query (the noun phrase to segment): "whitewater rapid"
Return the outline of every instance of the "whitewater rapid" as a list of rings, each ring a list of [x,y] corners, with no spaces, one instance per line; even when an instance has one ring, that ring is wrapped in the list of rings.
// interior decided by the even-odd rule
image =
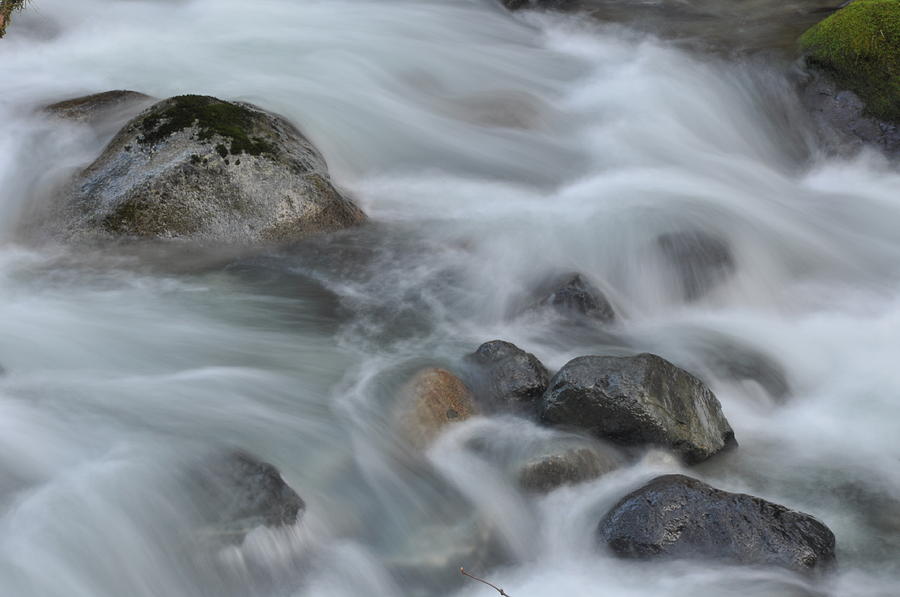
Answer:
[[[691,51],[627,28],[573,16],[508,13],[492,0],[78,0],[35,0],[0,43],[0,589],[2,597],[484,595],[490,591],[455,574],[485,522],[510,557],[481,572],[516,596],[690,597],[695,595],[880,597],[896,594],[900,581],[900,342],[900,173],[873,150],[845,158],[824,152],[793,90],[789,58],[714,55]],[[733,426],[741,448],[689,471],[721,488],[752,493],[821,518],[837,535],[839,571],[818,583],[778,572],[695,563],[642,564],[611,559],[593,547],[595,523],[618,498],[654,475],[683,469],[658,452],[596,481],[537,498],[521,495],[505,477],[503,463],[560,434],[514,419],[475,419],[446,435],[421,463],[397,441],[389,414],[399,386],[422,365],[454,366],[482,342],[497,338],[513,341],[556,370],[574,356],[651,351],[693,371],[722,346],[750,347],[779,366],[790,389],[783,403],[758,384],[703,372]],[[190,92],[250,101],[293,120],[324,154],[334,178],[371,217],[372,225],[274,253],[246,256],[96,251],[18,242],[17,227],[27,209],[100,152],[112,132],[52,121],[36,108],[61,99],[111,89],[134,89],[160,98]],[[242,546],[209,553],[189,531],[197,515],[174,474],[220,446],[238,447],[276,465],[309,506],[297,528],[253,531]],[[609,333],[572,334],[547,321],[509,317],[538,283],[561,271],[581,271],[609,296],[621,318]],[[699,229],[728,239],[736,274],[690,304],[673,291],[672,273],[651,249],[659,234]],[[483,458],[469,448],[474,441],[492,445],[498,459]]]

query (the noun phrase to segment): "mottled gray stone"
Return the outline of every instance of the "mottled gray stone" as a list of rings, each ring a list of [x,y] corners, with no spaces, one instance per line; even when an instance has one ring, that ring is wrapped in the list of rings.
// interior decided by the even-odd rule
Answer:
[[[702,381],[658,356],[649,353],[631,357],[588,356],[576,358],[565,365],[551,380],[542,402],[541,419],[548,424],[584,429],[598,437],[626,446],[658,446],[670,449],[690,463],[702,461],[736,443],[733,432],[721,409],[719,401]]]
[[[713,559],[739,564],[777,566],[801,572],[810,572],[828,569],[835,564],[835,538],[831,530],[810,515],[794,511],[754,496],[725,492],[684,475],[666,475],[655,479],[645,486],[626,496],[609,511],[598,525],[597,538],[619,556],[630,558],[653,558],[657,557]]]

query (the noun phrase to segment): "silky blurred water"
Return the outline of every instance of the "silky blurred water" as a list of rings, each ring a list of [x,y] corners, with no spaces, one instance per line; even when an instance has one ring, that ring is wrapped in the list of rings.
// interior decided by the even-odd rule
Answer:
[[[490,0],[34,0],[0,43],[0,593],[10,597],[488,595],[491,589],[459,577],[459,565],[487,576],[513,595],[857,597],[894,596],[900,583],[900,368],[900,173],[873,151],[839,159],[822,151],[789,82],[790,57],[703,54],[625,27],[574,16],[507,12]],[[611,503],[655,474],[683,470],[669,455],[653,452],[598,481],[536,497],[517,490],[511,466],[540,448],[579,439],[514,418],[479,418],[455,427],[423,456],[401,442],[393,414],[402,384],[422,365],[461,368],[464,354],[497,337],[531,350],[553,371],[575,356],[652,351],[699,374],[714,388],[741,446],[687,472],[725,489],[750,492],[817,516],[837,534],[839,570],[822,579],[700,562],[642,563],[616,561],[594,545],[594,527]],[[114,246],[90,249],[20,242],[22,216],[100,152],[112,132],[54,120],[37,109],[49,102],[110,89],[133,89],[162,98],[185,92],[256,102],[293,120],[322,151],[336,180],[373,220],[362,228],[255,255]],[[236,447],[275,464],[309,506],[296,528],[253,531],[240,546],[213,547],[196,533],[199,511],[178,479],[209,452]],[[570,328],[548,318],[511,316],[549,276],[578,270],[608,295],[620,318],[610,329]],[[714,234],[729,245],[735,271],[696,300],[686,300],[673,267],[658,251],[658,236],[682,232]],[[757,358],[779,371],[774,386],[727,373]]]

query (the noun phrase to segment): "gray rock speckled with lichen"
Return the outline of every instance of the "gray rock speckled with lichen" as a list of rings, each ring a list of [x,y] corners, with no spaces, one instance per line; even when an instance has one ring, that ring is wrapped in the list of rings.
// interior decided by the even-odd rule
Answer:
[[[704,460],[735,443],[733,431],[723,414],[718,399],[701,380],[656,355],[643,354],[631,357],[584,356],[570,361],[553,377],[543,399],[540,418],[546,423],[584,429],[603,439],[630,446],[654,445],[668,448],[692,463]]]
[[[293,241],[315,233],[338,230],[361,223],[366,218],[359,208],[332,187],[324,159],[306,138],[284,119],[247,104],[232,103],[205,96],[182,96],[161,101],[135,117],[115,136],[98,159],[77,176],[63,212],[62,235],[71,240],[111,237],[183,239],[233,244],[249,244]]]

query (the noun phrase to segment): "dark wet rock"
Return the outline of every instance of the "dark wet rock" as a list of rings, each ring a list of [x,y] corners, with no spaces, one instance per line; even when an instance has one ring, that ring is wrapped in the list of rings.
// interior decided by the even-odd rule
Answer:
[[[542,402],[541,419],[548,424],[584,429],[596,436],[626,446],[658,446],[670,449],[690,463],[702,461],[736,443],[733,432],[721,409],[719,401],[702,381],[658,356],[649,353],[631,357],[588,356],[576,358],[565,365],[551,380]]]
[[[362,223],[364,214],[332,186],[323,157],[288,121],[247,104],[232,103],[205,96],[180,96],[159,102],[137,116],[120,131],[97,160],[77,176],[61,214],[61,235],[72,240],[119,237],[192,240],[239,245],[294,241],[312,234],[336,230]]]
[[[76,122],[91,123],[120,114],[128,114],[132,116],[153,103],[155,99],[142,93],[126,90],[114,90],[65,100],[48,105],[43,110],[48,113],[59,118]]]
[[[878,119],[867,113],[865,104],[854,92],[847,90],[840,90],[834,82],[821,72],[813,71],[801,86],[801,99],[810,112],[814,121],[822,136],[825,144],[839,153],[852,153],[867,144],[880,149],[890,156],[900,156],[900,127],[896,123]]]
[[[662,234],[657,239],[657,244],[669,269],[674,273],[682,295],[685,300],[695,300],[700,298],[710,290],[733,274],[735,267],[734,257],[728,243],[723,239],[715,235],[698,230]]]
[[[437,368],[428,368],[417,373],[404,389],[403,404],[400,416],[402,428],[407,439],[416,447],[425,447],[435,439],[448,425],[466,420],[476,412],[472,393],[463,381],[448,370]]]
[[[229,542],[240,542],[249,531],[260,526],[274,528],[293,525],[298,521],[305,509],[304,501],[284,480],[278,470],[272,465],[261,461],[244,452],[235,452],[214,459],[195,473],[198,489],[197,501],[212,532],[218,537]]]
[[[501,0],[502,4],[510,10],[532,9],[551,10],[575,10],[582,7],[582,3],[578,0]]]
[[[546,308],[551,308],[561,315],[568,317],[586,317],[605,323],[613,321],[615,317],[614,310],[602,292],[576,273],[577,274],[568,274],[559,279],[543,292],[546,296],[540,300],[539,305]]]
[[[611,450],[603,451],[589,447],[578,447],[532,459],[526,463],[519,473],[519,484],[526,492],[545,493],[566,485],[573,485],[593,480],[621,466],[623,460],[617,453]]]
[[[467,357],[467,361],[474,365],[474,379],[473,384],[477,396],[481,398],[488,410],[504,412],[531,413],[535,412],[548,383],[549,373],[542,363],[532,354],[524,351],[509,342],[495,340],[483,344],[472,354]]]
[[[598,524],[598,538],[620,557],[647,558],[658,557],[716,559],[739,564],[777,566],[801,572],[821,571],[830,568],[835,563],[835,537],[827,527],[813,517],[749,495],[725,492],[684,475],[667,475],[658,478],[620,500]]]

